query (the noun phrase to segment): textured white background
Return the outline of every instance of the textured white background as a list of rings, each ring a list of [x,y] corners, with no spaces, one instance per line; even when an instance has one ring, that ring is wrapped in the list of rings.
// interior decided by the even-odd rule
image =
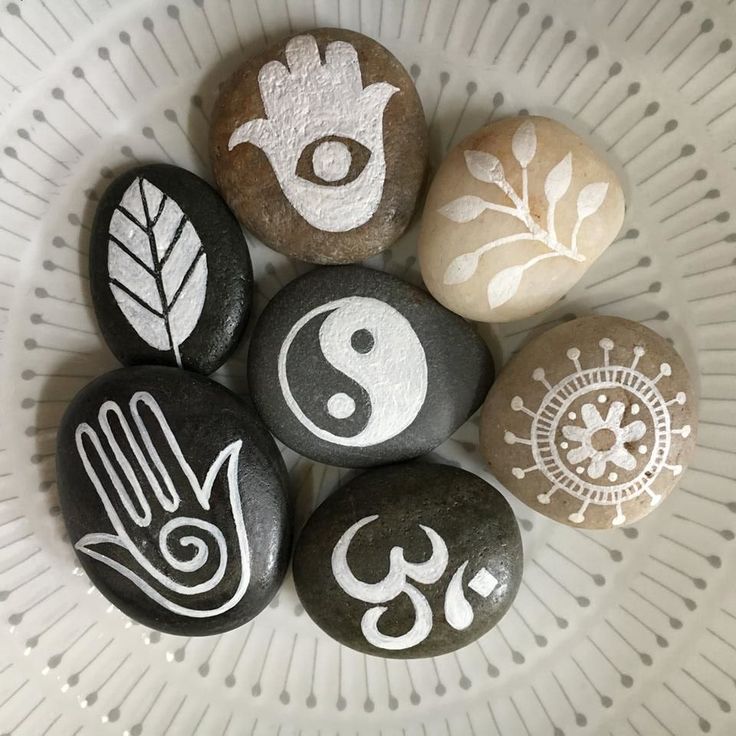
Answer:
[[[454,0],[176,0],[172,3],[129,0],[24,0],[0,8],[0,332],[2,354],[0,468],[0,732],[21,736],[89,734],[339,734],[422,736],[580,734],[651,735],[734,734],[736,718],[736,594],[734,590],[736,507],[736,224],[731,220],[736,187],[736,51],[729,40],[736,23],[733,1],[619,0],[580,1]],[[253,624],[221,637],[185,641],[148,632],[111,610],[78,571],[59,516],[54,478],[55,428],[68,401],[83,384],[115,364],[99,337],[89,303],[86,256],[95,202],[113,175],[139,161],[173,161],[207,177],[207,123],[218,84],[242,57],[283,34],[316,25],[337,25],[361,30],[390,47],[411,71],[425,104],[435,167],[451,144],[490,118],[526,111],[555,114],[608,154],[626,183],[629,209],[622,235],[562,304],[530,322],[502,325],[491,337],[498,356],[508,356],[534,331],[569,315],[593,312],[639,319],[672,339],[699,378],[701,423],[698,451],[676,494],[656,514],[634,528],[597,534],[556,526],[516,504],[527,557],[524,583],[512,610],[494,632],[456,655],[408,663],[370,659],[340,648],[317,630],[299,608],[291,583]],[[315,465],[286,452],[302,518],[347,472]],[[254,243],[259,306],[303,268]],[[371,264],[418,282],[414,251],[415,226],[399,245]],[[480,473],[476,424],[470,421],[440,453]],[[245,391],[242,353],[216,377]]]

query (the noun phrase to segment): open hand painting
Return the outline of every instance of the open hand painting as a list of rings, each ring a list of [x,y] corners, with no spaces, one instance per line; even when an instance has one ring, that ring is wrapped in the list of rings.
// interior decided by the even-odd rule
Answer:
[[[243,515],[238,479],[238,469],[242,440],[233,441],[217,455],[201,483],[196,477],[158,403],[150,393],[141,391],[133,394],[129,402],[130,415],[137,430],[137,437],[118,403],[108,400],[100,407],[98,417],[101,433],[110,452],[106,449],[97,430],[85,422],[78,425],[75,434],[76,447],[87,475],[98,495],[114,531],[87,533],[74,545],[78,551],[102,563],[129,580],[155,603],[177,615],[192,618],[215,617],[235,607],[246,593],[250,580],[250,553]],[[227,534],[209,519],[213,494],[224,491],[225,496],[216,503],[227,504],[233,520],[235,545],[229,550]],[[217,590],[227,576],[236,576],[238,582],[224,600],[219,601]],[[151,435],[164,438],[165,446],[157,447]],[[210,602],[206,607],[196,606],[200,595]],[[184,487],[178,487],[172,476],[185,479]],[[168,468],[161,456],[174,459]],[[145,410],[147,418],[143,419],[141,409]]]
[[[247,142],[261,148],[266,155],[286,197],[303,218],[313,227],[330,232],[345,232],[366,223],[374,214],[381,200],[386,172],[383,137],[383,113],[390,99],[400,89],[384,81],[363,87],[357,52],[349,42],[335,41],[326,45],[324,65],[321,61],[317,42],[311,34],[293,37],[286,46],[285,52],[288,68],[278,61],[270,61],[260,69],[258,81],[266,118],[247,121],[233,132],[228,143],[228,150]],[[302,155],[309,154],[311,146],[311,167],[317,182],[299,176],[298,167]],[[368,160],[356,176],[355,149],[364,149]]]

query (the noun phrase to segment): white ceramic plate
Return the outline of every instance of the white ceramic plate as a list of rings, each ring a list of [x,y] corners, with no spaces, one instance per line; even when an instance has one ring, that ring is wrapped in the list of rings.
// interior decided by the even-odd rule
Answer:
[[[0,313],[2,321],[2,434],[0,458],[0,732],[20,736],[91,734],[253,734],[458,736],[565,734],[678,735],[736,733],[736,452],[736,223],[731,218],[736,192],[736,51],[728,38],[736,22],[734,0],[599,0],[595,2],[490,0],[212,0],[14,0],[0,10],[0,94],[2,98],[0,174]],[[138,161],[173,161],[208,178],[206,128],[217,85],[241,58],[282,34],[318,25],[353,27],[382,41],[409,67],[425,103],[435,166],[452,143],[489,119],[526,110],[562,118],[610,156],[626,183],[629,211],[622,235],[560,306],[534,320],[497,327],[498,356],[508,356],[534,331],[565,316],[589,311],[641,320],[673,340],[699,378],[701,426],[697,453],[678,490],[660,511],[634,528],[595,534],[558,526],[515,504],[524,535],[526,570],[520,595],[500,626],[475,645],[436,660],[386,662],[346,651],[320,633],[299,607],[290,580],[270,607],[249,626],[221,637],[183,640],[146,631],[110,608],[79,571],[59,517],[54,478],[55,428],[68,401],[81,386],[115,364],[99,337],[89,303],[86,254],[95,201],[113,174]],[[347,473],[311,464],[285,452],[299,495],[300,519]],[[259,306],[305,267],[255,245]],[[395,248],[371,262],[418,283],[414,250],[415,227]],[[440,452],[481,474],[476,425],[470,422]],[[216,376],[244,390],[242,353]]]

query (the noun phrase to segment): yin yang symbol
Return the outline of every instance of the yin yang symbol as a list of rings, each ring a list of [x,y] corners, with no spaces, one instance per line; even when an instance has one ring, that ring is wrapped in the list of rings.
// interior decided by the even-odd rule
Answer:
[[[282,344],[278,359],[278,378],[285,402],[298,421],[315,436],[333,444],[350,447],[368,447],[387,441],[404,431],[415,420],[423,405],[427,394],[428,372],[425,351],[411,324],[399,311],[382,301],[368,297],[351,296],[326,303],[309,311],[293,325]],[[327,368],[316,375],[311,366],[322,361]],[[289,380],[298,372],[302,381]]]

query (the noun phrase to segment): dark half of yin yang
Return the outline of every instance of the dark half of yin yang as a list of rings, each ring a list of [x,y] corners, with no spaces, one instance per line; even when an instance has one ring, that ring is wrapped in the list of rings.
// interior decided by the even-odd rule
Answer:
[[[417,457],[435,449],[479,408],[492,382],[495,371],[490,353],[471,325],[436,302],[425,292],[385,272],[357,266],[320,267],[291,282],[272,299],[257,323],[250,347],[248,372],[253,401],[269,429],[290,448],[317,461],[348,467],[372,466]]]

